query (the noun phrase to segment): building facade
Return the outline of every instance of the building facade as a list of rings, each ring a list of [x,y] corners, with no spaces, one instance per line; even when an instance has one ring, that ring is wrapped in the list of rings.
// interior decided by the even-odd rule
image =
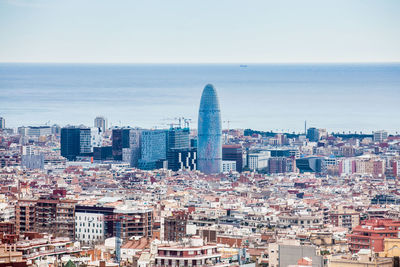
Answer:
[[[164,161],[166,161],[167,143],[167,131],[163,130],[144,130],[141,134],[140,157],[138,164],[139,168],[145,170],[150,170],[164,167]]]
[[[213,174],[220,173],[222,169],[222,136],[221,113],[217,93],[213,85],[209,84],[205,86],[202,94],[199,111],[198,122],[198,170],[206,174]]]
[[[100,116],[99,116],[94,119],[94,127],[96,128],[100,128],[102,132],[103,134],[107,128],[107,121],[104,117]]]
[[[2,117],[0,117],[0,129],[5,129],[6,127],[5,123],[5,119]]]
[[[223,145],[222,150],[222,160],[225,161],[235,161],[236,163],[236,171],[241,172],[242,172],[243,166],[243,153],[242,146],[240,145]]]

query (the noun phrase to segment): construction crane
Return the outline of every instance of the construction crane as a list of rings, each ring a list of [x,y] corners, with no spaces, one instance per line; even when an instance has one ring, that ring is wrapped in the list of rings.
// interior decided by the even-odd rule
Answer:
[[[178,123],[168,123],[168,125],[170,125],[172,129],[174,125],[180,128],[184,127],[185,128],[189,128],[190,122],[192,122],[193,121],[189,118],[181,117],[175,117],[173,118],[165,118],[162,120],[167,121],[174,121]]]
[[[189,125],[190,127],[190,123],[193,121],[189,118],[183,118],[184,120],[184,124],[185,128],[190,128]]]
[[[228,128],[227,126],[226,140],[225,143],[228,143],[229,141],[230,126],[230,123],[234,121],[228,120],[224,121],[223,122],[223,123],[227,123]]]

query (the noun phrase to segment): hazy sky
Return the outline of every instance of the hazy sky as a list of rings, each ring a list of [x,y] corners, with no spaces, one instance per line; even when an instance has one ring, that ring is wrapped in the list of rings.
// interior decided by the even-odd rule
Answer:
[[[333,1],[311,0],[276,1],[260,0],[65,0],[0,0],[0,62],[9,62],[184,62],[188,63],[205,62],[400,62],[400,1],[338,0]]]

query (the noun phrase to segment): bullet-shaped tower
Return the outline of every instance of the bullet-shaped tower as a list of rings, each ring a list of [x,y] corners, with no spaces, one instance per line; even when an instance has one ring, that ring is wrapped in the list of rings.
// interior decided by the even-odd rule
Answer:
[[[197,163],[198,170],[206,174],[216,174],[221,172],[222,168],[222,137],[221,114],[217,93],[213,85],[209,84],[205,86],[202,94],[199,111],[198,124],[198,140]]]

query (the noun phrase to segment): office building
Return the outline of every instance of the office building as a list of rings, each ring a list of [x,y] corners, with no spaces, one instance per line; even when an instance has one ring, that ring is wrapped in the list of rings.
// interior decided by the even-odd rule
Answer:
[[[184,148],[182,149],[171,149],[167,151],[168,170],[169,169],[174,171],[185,170],[196,170],[197,162],[197,149],[195,148]]]
[[[198,170],[206,174],[216,174],[221,172],[222,168],[222,136],[221,113],[217,93],[213,85],[209,84],[204,87],[200,103],[198,122],[198,164]]]
[[[37,155],[32,154],[28,155],[22,155],[21,158],[21,165],[26,168],[29,169],[44,169],[44,154],[39,154]]]
[[[67,127],[61,129],[61,155],[69,160],[75,160],[78,155],[79,157],[80,151],[80,129],[75,127]]]
[[[110,146],[106,146],[104,147],[94,147],[93,150],[93,159],[96,160],[113,160],[112,149],[112,147]]]
[[[36,137],[50,135],[52,134],[52,128],[49,126],[30,126],[26,127],[22,126],[24,127],[18,127],[18,133],[23,136],[27,136]]]
[[[319,135],[319,130],[315,128],[311,128],[307,129],[307,138],[308,138],[310,142],[318,142],[320,136]]]
[[[61,127],[59,125],[55,124],[52,126],[51,127],[51,133],[54,135],[59,135],[61,131]]]
[[[167,130],[144,130],[141,132],[140,153],[140,158],[138,164],[139,168],[145,170],[150,170],[158,168],[162,168],[167,167],[165,165],[167,150]]]
[[[308,158],[304,158],[296,159],[296,167],[299,169],[300,173],[310,172],[313,173],[324,173],[326,172],[326,168],[325,161],[323,158],[315,157],[306,157]]]
[[[81,127],[69,126],[61,129],[61,155],[69,160],[75,160],[79,156],[91,156],[93,151],[92,152],[91,133],[91,129],[89,128]]]
[[[126,162],[130,163],[131,168],[132,167],[138,167],[138,162],[141,156],[141,149],[140,151],[141,143],[141,138],[142,130],[140,129],[131,129],[129,133],[129,148],[123,148],[123,161]]]
[[[170,149],[186,149],[190,147],[190,143],[189,136],[190,133],[189,128],[170,128],[168,131],[167,147],[168,151]]]
[[[287,172],[288,164],[288,159],[284,157],[272,157],[268,159],[268,173],[270,174],[285,173]]]
[[[293,157],[297,158],[300,157],[300,153],[298,149],[272,149],[274,150],[269,150],[271,154],[271,157]]]
[[[223,160],[222,163],[222,171],[223,173],[227,173],[235,171],[237,171],[236,161],[227,160]]]
[[[240,172],[242,172],[243,164],[243,153],[242,146],[240,145],[223,145],[222,150],[222,160],[225,161],[235,161],[236,168],[235,171]]]
[[[93,127],[89,129],[91,130],[91,144],[92,150],[95,147],[101,147],[103,143],[103,137],[102,132],[100,128]]]
[[[0,117],[0,129],[5,129],[6,125],[5,127],[5,119],[2,117]]]
[[[380,130],[382,131],[377,131],[373,133],[373,138],[375,143],[376,142],[380,143],[384,141],[388,138],[388,132],[386,131]]]
[[[263,152],[253,153],[249,153],[247,156],[247,167],[251,170],[253,171],[260,170],[264,169],[268,167],[268,160],[270,156],[270,155],[269,151],[261,151]]]
[[[102,242],[105,238],[113,237],[113,229],[114,221],[109,218],[112,218],[114,207],[90,206],[77,205],[75,208],[75,223],[76,227],[75,232],[75,238],[78,240],[87,244],[92,244]]]
[[[94,127],[96,128],[100,128],[103,134],[106,131],[107,127],[107,121],[104,117],[100,116],[99,116],[94,119]]]
[[[122,161],[122,152],[123,148],[129,148],[129,140],[130,130],[132,129],[126,128],[117,128],[112,130],[112,146],[113,156],[114,160],[121,161]]]
[[[79,138],[80,150],[80,155],[83,156],[91,156],[89,155],[93,152],[92,149],[91,130],[90,128],[80,128],[79,134],[80,134]]]

